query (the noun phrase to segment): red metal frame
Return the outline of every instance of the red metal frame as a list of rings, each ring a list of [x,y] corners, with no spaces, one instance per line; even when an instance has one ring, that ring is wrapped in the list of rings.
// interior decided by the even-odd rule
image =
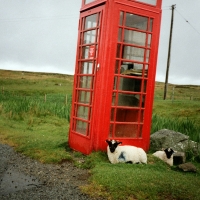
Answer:
[[[138,146],[147,151],[149,147],[149,143],[155,79],[161,16],[161,0],[157,0],[157,5],[154,6],[132,0],[96,0],[85,5],[83,0],[80,17],[75,76],[74,77],[74,86],[72,102],[72,107],[69,136],[69,143],[72,148],[88,155],[92,150],[106,150],[106,145],[105,140],[109,138],[117,139],[126,144]],[[101,17],[101,25],[94,28],[84,29],[83,27],[85,18],[94,14],[99,13]],[[84,62],[91,62],[92,69],[89,74],[80,70]],[[89,42],[84,42],[83,38],[85,33],[85,38],[95,38],[93,33],[98,29],[98,41]],[[77,120],[88,125],[84,133],[77,129]],[[89,88],[80,86],[91,76],[92,81]],[[87,52],[88,57],[83,57],[83,49],[87,47],[88,52],[90,50],[97,50],[95,54]],[[133,72],[133,70],[127,70],[128,64],[134,63],[134,66],[140,68]],[[133,17],[137,20],[139,25],[133,25],[128,22]],[[83,112],[84,108],[90,110],[88,116]],[[124,13],[123,18],[123,23],[119,23],[122,12]],[[120,70],[124,67],[126,68],[124,72]],[[149,28],[153,21],[152,29]],[[89,97],[85,94],[91,94]],[[134,89],[130,88],[135,85]],[[134,104],[132,101],[135,97]],[[128,104],[131,99],[132,103]],[[138,36],[139,40],[135,40]],[[78,106],[82,106],[79,110]],[[121,34],[120,40],[119,33]]]
[[[92,138],[92,125],[91,121],[93,113],[94,95],[95,86],[96,78],[98,51],[98,46],[100,38],[100,28],[102,21],[103,5],[93,9],[80,14],[79,29],[78,44],[77,48],[76,69],[74,79],[74,88],[72,102],[73,102],[72,106],[70,130],[69,141],[71,146],[76,146],[76,150],[83,151],[86,155],[92,150],[92,146],[91,142]],[[90,18],[91,17],[94,22],[88,21]],[[81,141],[81,145],[78,145],[77,141]],[[91,53],[91,50],[95,50],[96,51]],[[94,36],[94,31],[96,33]],[[85,25],[88,24],[88,27]],[[88,40],[92,39],[92,41]]]

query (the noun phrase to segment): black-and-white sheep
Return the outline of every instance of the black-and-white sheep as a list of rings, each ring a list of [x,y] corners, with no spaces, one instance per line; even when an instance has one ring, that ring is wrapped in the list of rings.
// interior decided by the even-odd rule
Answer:
[[[176,153],[172,150],[174,149],[168,148],[164,149],[166,150],[161,151],[157,151],[154,153],[152,154],[162,160],[171,166],[173,166],[173,154]]]
[[[107,153],[109,161],[113,164],[120,163],[128,163],[137,164],[142,163],[147,164],[147,156],[145,152],[142,148],[139,148],[134,146],[124,145],[119,145],[123,143],[115,140],[106,140],[106,141],[108,144],[107,149]]]

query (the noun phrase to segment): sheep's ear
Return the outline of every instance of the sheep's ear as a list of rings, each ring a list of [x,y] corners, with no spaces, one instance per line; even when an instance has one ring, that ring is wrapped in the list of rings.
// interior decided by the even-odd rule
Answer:
[[[122,144],[122,142],[117,142],[118,145]]]
[[[109,144],[110,144],[110,141],[108,140],[105,141]]]

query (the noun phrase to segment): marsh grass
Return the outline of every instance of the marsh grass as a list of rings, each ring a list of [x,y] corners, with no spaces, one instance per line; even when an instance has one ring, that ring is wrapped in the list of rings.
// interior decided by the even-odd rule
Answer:
[[[68,95],[67,104],[66,103],[66,95],[60,94],[47,94],[46,97],[47,99],[45,103],[44,98],[43,96],[14,96],[8,92],[3,93],[5,94],[0,94],[0,100],[1,104],[0,111],[8,114],[9,119],[23,120],[25,116],[25,113],[29,113],[31,115],[36,115],[37,117],[49,115],[57,116],[60,118],[64,118],[68,120],[69,123],[70,117],[71,99],[71,95]]]

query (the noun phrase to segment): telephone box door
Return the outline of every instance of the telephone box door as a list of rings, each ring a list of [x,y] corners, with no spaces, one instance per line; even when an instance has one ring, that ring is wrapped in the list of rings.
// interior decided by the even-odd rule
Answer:
[[[148,150],[149,144],[149,136],[151,120],[152,106],[152,96],[155,77],[155,72],[157,49],[158,40],[156,34],[160,32],[157,29],[159,20],[156,14],[152,12],[120,5],[118,9],[117,5],[115,6],[116,12],[119,17],[115,31],[118,35],[116,47],[115,67],[114,72],[114,81],[112,95],[111,113],[109,135],[110,138],[118,138],[125,143],[142,147],[143,149]]]
[[[92,146],[92,121],[94,98],[95,87],[96,77],[96,73],[98,69],[98,54],[100,35],[101,23],[103,12],[104,5],[90,10],[85,11],[80,15],[79,28],[79,33],[77,51],[76,66],[74,84],[73,99],[70,128],[70,133],[69,142],[71,147],[86,154],[90,153]]]

